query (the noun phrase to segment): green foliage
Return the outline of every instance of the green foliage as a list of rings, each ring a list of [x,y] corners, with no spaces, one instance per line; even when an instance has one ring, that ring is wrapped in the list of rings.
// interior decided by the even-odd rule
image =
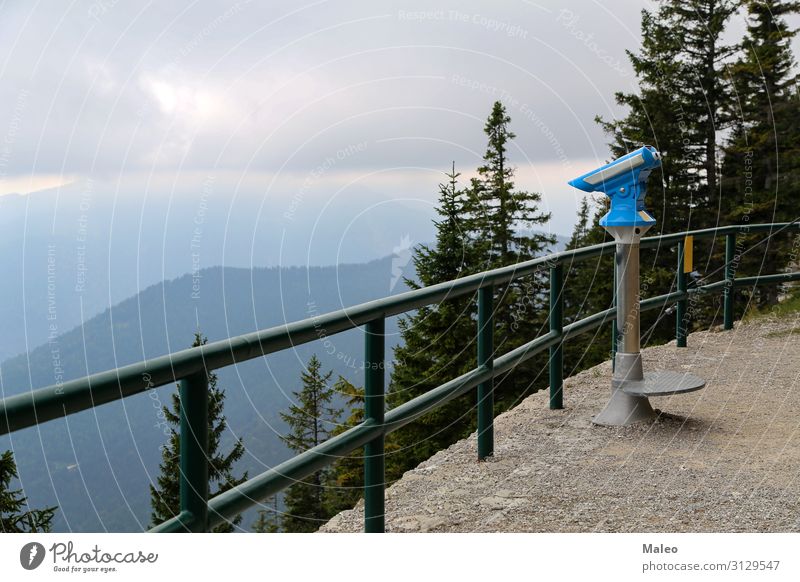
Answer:
[[[302,389],[294,393],[297,401],[282,417],[290,427],[290,432],[282,438],[292,450],[299,453],[321,444],[330,437],[336,436],[361,423],[364,418],[364,389],[355,386],[342,376],[330,387],[331,372],[324,373],[318,359],[314,354],[309,361],[307,371],[301,374]],[[362,495],[363,483],[363,449],[358,449],[336,460],[332,465],[289,487],[286,491],[284,499],[286,509],[279,523],[273,517],[278,514],[276,500],[273,510],[260,510],[254,530],[263,531],[312,532],[334,515],[355,505]],[[335,397],[339,401],[343,401],[350,413],[344,422],[339,422],[343,410],[331,405]]]
[[[795,65],[790,43],[797,31],[789,29],[784,18],[800,12],[800,3],[793,1],[769,0],[748,3],[748,25],[740,56],[731,68],[736,101],[730,115],[733,120],[733,131],[724,152],[723,181],[726,195],[723,209],[730,223],[751,223],[792,221],[800,216],[796,201],[796,193],[800,184],[800,129],[796,121],[800,115],[800,103],[796,89],[797,78],[793,69]],[[793,241],[788,235],[778,235],[770,241],[740,255],[735,267],[737,277],[778,272],[786,267]],[[761,307],[778,304],[778,289],[775,285],[754,289],[756,303]],[[741,252],[764,238],[764,234],[740,236],[736,243]]]
[[[321,364],[316,355],[311,356],[306,371],[301,374],[302,388],[294,393],[296,401],[282,417],[289,427],[289,433],[280,438],[296,453],[301,453],[322,443],[332,436],[342,411],[331,405],[335,390],[328,384],[333,372],[322,373]],[[333,515],[329,507],[326,487],[332,476],[333,469],[329,466],[293,484],[286,490],[284,499],[286,510],[281,521],[282,530],[288,532],[314,532]]]
[[[614,267],[613,257],[610,253],[597,258],[564,264],[564,311],[565,323],[570,323],[611,307],[614,283],[612,275]],[[564,344],[564,370],[565,377],[610,358],[611,340],[611,325],[606,325],[591,333],[574,338]],[[607,203],[604,202],[595,208],[590,197],[586,196],[582,201],[579,209],[577,222],[567,248],[572,249],[608,242],[611,238],[604,230],[596,226],[597,218],[607,211]]]
[[[717,158],[717,134],[728,126],[730,120],[725,114],[733,100],[726,78],[726,60],[736,49],[721,42],[725,26],[740,2],[733,0],[705,0],[689,2],[682,0],[661,0],[654,12],[643,10],[641,23],[642,47],[638,54],[627,52],[640,86],[637,93],[616,93],[616,102],[629,110],[622,120],[610,122],[597,118],[612,139],[611,148],[614,155],[621,155],[644,144],[653,144],[663,154],[662,171],[663,185],[660,194],[652,184],[649,193],[649,207],[657,218],[659,233],[668,233],[714,225],[719,217],[719,192]]]
[[[228,453],[221,452],[221,441],[227,427],[224,411],[225,392],[217,386],[217,376],[213,372],[208,374],[208,458],[209,492],[211,497],[229,490],[247,479],[246,471],[241,477],[234,476],[234,465],[243,456],[245,449],[241,438],[236,440]],[[155,485],[150,485],[152,511],[151,518],[151,527],[170,519],[180,512],[180,436],[179,432],[181,403],[178,390],[172,396],[172,408],[162,407],[165,420],[170,426],[169,442],[162,448],[162,460],[159,466],[160,472]],[[213,532],[232,532],[241,521],[240,515],[230,522],[216,527]],[[192,348],[207,344],[207,339],[196,331]]]
[[[362,495],[363,485],[363,448],[354,451],[348,455],[338,459],[335,463],[328,484],[326,505],[331,516],[343,510],[351,508],[358,502]],[[355,386],[344,378],[340,376],[333,388],[335,393],[344,398],[346,409],[350,410],[350,414],[345,421],[334,428],[331,436],[336,436],[357,425],[364,420],[364,408],[365,396],[363,388]]]
[[[23,494],[22,490],[10,490],[12,480],[18,477],[16,465],[12,451],[4,451],[0,457],[0,532],[7,533],[41,533],[50,531],[53,517],[57,508],[53,507],[42,509],[32,509],[28,507],[27,499]]]
[[[654,175],[649,180],[648,207],[658,221],[649,235],[672,233],[718,225],[722,222],[718,158],[720,133],[731,125],[730,109],[734,99],[727,78],[726,66],[737,47],[723,43],[725,26],[740,3],[733,0],[702,0],[688,3],[684,0],[661,0],[654,11],[642,10],[642,47],[638,53],[628,52],[638,83],[637,93],[616,93],[616,102],[628,110],[622,119],[611,121],[597,119],[611,139],[610,148],[615,157],[645,144],[655,145],[663,155],[660,189]],[[674,289],[677,258],[674,248],[643,252],[641,265],[643,298]],[[656,312],[642,314],[642,336],[644,342],[663,343],[674,336],[674,318]],[[720,263],[717,248],[707,241],[695,241],[694,255],[699,269],[713,271]],[[697,297],[690,308],[694,327],[707,327],[717,314],[712,299]]]
[[[478,169],[478,177],[472,180],[468,198],[470,203],[467,209],[472,237],[477,250],[478,263],[484,270],[522,263],[540,256],[555,243],[555,239],[538,231],[550,218],[550,214],[539,211],[541,194],[516,189],[513,180],[515,171],[507,156],[507,144],[516,137],[509,126],[511,120],[501,102],[495,102],[484,128],[488,141],[483,164]],[[495,349],[498,354],[506,353],[545,331],[547,327],[547,269],[542,269],[533,274],[496,288],[494,316],[495,330]],[[533,390],[533,385],[544,363],[543,357],[535,357],[495,380],[496,400],[500,408],[505,409],[517,402],[522,395]]]
[[[278,496],[274,495],[267,499],[264,504],[269,509],[262,509],[258,511],[258,516],[252,527],[253,533],[278,533],[280,530],[280,517],[278,505]]]
[[[509,126],[511,120],[502,104],[495,102],[484,128],[487,139],[487,149],[477,175],[466,189],[459,189],[455,169],[448,176],[448,182],[440,185],[435,247],[422,246],[415,249],[414,263],[422,285],[428,286],[480,271],[519,263],[540,256],[555,240],[534,230],[549,219],[549,214],[539,212],[540,194],[515,189],[514,170],[508,159],[506,147],[515,136]],[[476,363],[476,297],[443,300],[439,305],[419,309],[414,315],[403,319],[400,324],[403,344],[397,348],[387,401],[390,407],[395,407],[475,367]],[[390,436],[388,444],[387,474],[393,479],[475,428],[475,394],[470,394],[454,400]],[[495,290],[495,347],[497,353],[504,353],[531,339],[541,331],[546,318],[543,302],[545,275],[543,271]],[[531,389],[543,361],[535,358],[496,380],[498,410],[508,408]]]
[[[658,190],[651,177],[647,203],[659,222],[652,235],[727,224],[792,221],[799,216],[793,196],[800,183],[800,127],[794,122],[800,112],[790,42],[796,33],[785,24],[785,17],[798,13],[799,2],[776,0],[761,1],[705,0],[687,3],[683,0],[661,0],[654,11],[642,11],[642,49],[638,54],[628,53],[639,83],[638,93],[618,93],[615,100],[629,110],[624,118],[610,122],[597,118],[612,140],[610,145],[615,157],[649,142],[663,153],[662,188]],[[792,238],[780,234],[764,245],[749,249],[766,235],[744,236],[737,237],[736,276],[779,272],[787,266]],[[642,297],[674,288],[675,252],[658,249],[654,255],[642,254]],[[698,240],[694,243],[695,268],[712,280],[719,278],[724,258],[724,244]],[[642,314],[643,340],[658,343],[673,338],[673,318],[657,314]],[[719,298],[695,297],[690,306],[691,328],[709,327],[719,316]],[[748,30],[741,45],[726,45],[722,40],[729,17],[744,4],[748,11]],[[778,287],[766,286],[753,291],[758,305],[774,305],[778,299]]]
[[[747,310],[743,315],[743,319],[757,319],[765,317],[779,317],[796,316],[800,311],[800,287],[795,286],[787,290],[787,294],[776,305],[767,305],[759,307],[755,302],[749,304]],[[800,330],[792,329],[791,334],[800,333]]]
[[[477,170],[479,176],[471,181],[468,212],[471,219],[469,227],[479,253],[477,258],[483,262],[485,268],[509,265],[535,257],[554,242],[553,238],[532,231],[535,227],[545,224],[551,216],[538,210],[541,199],[540,193],[516,190],[513,181],[515,170],[508,160],[507,145],[516,137],[509,127],[511,119],[502,103],[498,101],[493,106],[484,128],[488,141],[483,163]]]
[[[475,329],[475,298],[465,297],[446,300],[435,306],[422,307],[412,315],[400,318],[399,325],[403,343],[394,350],[395,362],[387,398],[388,405],[393,408],[430,390],[450,379],[474,367],[476,352],[474,341]],[[446,183],[440,184],[437,212],[441,219],[434,221],[437,242],[432,248],[422,244],[414,249],[413,260],[420,284],[407,280],[409,287],[417,288],[455,279],[476,269],[476,251],[465,216],[468,203],[466,193],[457,187],[458,174],[453,167]],[[467,396],[451,402],[390,436],[387,443],[387,475],[394,477],[435,453],[443,444],[459,439],[471,425],[471,397]]]
[[[737,47],[724,44],[723,39],[726,24],[739,7],[741,0],[701,0],[690,2],[683,0],[662,0],[659,12],[660,22],[679,38],[680,44],[677,61],[680,65],[680,74],[673,81],[682,98],[681,114],[686,128],[683,147],[694,171],[700,180],[696,204],[699,211],[696,218],[699,226],[714,226],[720,215],[720,197],[717,160],[718,146],[716,134],[728,126],[729,120],[724,114],[733,98],[726,74],[727,59],[736,51]]]

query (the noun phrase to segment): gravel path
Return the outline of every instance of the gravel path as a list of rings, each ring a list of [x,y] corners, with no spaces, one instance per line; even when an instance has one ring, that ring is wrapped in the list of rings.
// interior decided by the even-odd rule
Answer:
[[[689,337],[689,348],[679,349],[673,343],[643,350],[645,369],[687,370],[708,380],[706,389],[693,393],[650,400],[661,413],[655,422],[620,429],[593,426],[590,421],[609,397],[610,363],[605,363],[565,380],[565,410],[549,411],[546,392],[536,393],[496,420],[496,456],[485,462],[477,462],[475,434],[428,459],[386,490],[387,532],[635,532],[800,531],[800,315],[782,319],[762,318],[738,325],[733,331],[696,332]],[[321,531],[356,532],[362,529],[363,504],[336,516]]]

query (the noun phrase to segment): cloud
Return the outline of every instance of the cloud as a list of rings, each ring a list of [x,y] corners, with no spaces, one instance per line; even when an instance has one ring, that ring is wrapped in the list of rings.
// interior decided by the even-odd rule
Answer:
[[[564,135],[598,135],[596,128],[583,128],[619,85],[610,69],[587,86],[580,74],[592,68],[594,55],[583,45],[558,31],[556,3],[545,6],[521,2],[489,7],[486,3],[442,3],[432,12],[424,4],[400,3],[313,2],[302,7],[288,2],[267,5],[243,1],[138,5],[102,0],[59,6],[4,6],[2,28],[10,47],[1,74],[0,101],[13,104],[23,90],[30,93],[5,173],[84,174],[216,165],[274,170],[288,161],[298,168],[310,165],[345,143],[410,135],[446,136],[455,143],[479,146],[481,120],[498,91],[527,102]],[[580,21],[598,32],[598,43],[619,56],[636,38],[616,24],[612,33],[600,34],[605,12],[596,6],[583,9],[590,16]],[[521,145],[541,159],[554,157],[535,133],[519,131]],[[368,159],[370,164],[413,163],[427,156],[424,147],[400,160]],[[454,81],[455,75],[480,81],[480,87],[465,86]],[[586,153],[587,143],[564,140],[575,152]],[[10,122],[8,108],[2,109],[0,128]],[[635,25],[638,15],[628,8],[627,22]]]
[[[0,179],[0,195],[15,193],[29,193],[68,185],[74,183],[77,179],[73,176],[54,175],[40,174],[32,174]]]
[[[580,170],[579,161],[606,159],[606,138],[593,120],[596,114],[612,117],[620,112],[613,100],[614,91],[632,89],[634,80],[624,50],[638,50],[640,10],[647,1],[586,2],[581,0],[491,3],[476,1],[340,2],[317,0],[305,3],[222,0],[141,4],[93,0],[59,5],[3,4],[0,26],[7,50],[0,66],[0,177],[13,184],[37,184],[40,176],[78,176],[117,184],[117,192],[136,192],[134,176],[148,175],[177,189],[188,188],[194,174],[221,176],[218,186],[233,192],[248,175],[272,177],[264,186],[278,198],[290,200],[308,175],[342,150],[366,143],[363,149],[338,161],[325,178],[358,176],[373,189],[387,189],[394,180],[408,194],[435,192],[435,176],[454,161],[465,172],[477,166],[486,143],[482,125],[494,99],[506,102],[517,137],[510,153],[522,176],[541,176],[538,187],[549,191]]]

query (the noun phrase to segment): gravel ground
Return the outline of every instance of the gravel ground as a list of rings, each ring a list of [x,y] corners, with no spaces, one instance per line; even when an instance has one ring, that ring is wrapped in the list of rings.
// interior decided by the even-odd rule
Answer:
[[[706,388],[695,393],[650,399],[659,414],[656,421],[623,428],[598,427],[589,422],[609,398],[610,363],[602,364],[565,380],[565,410],[549,411],[546,392],[536,393],[496,419],[496,456],[485,462],[476,462],[476,438],[474,434],[439,453],[406,474],[386,491],[387,532],[800,532],[800,315],[782,319],[762,318],[738,325],[734,330],[692,333],[688,348],[680,349],[673,343],[643,350],[645,370],[668,369],[689,371],[708,380]],[[320,531],[335,532],[362,531],[363,504],[336,516]]]

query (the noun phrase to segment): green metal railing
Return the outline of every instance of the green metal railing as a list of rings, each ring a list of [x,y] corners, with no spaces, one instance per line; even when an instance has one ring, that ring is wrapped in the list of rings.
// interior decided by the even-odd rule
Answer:
[[[359,305],[312,318],[203,345],[146,361],[0,400],[0,436],[179,381],[181,407],[180,426],[180,514],[150,530],[156,532],[207,531],[357,449],[364,447],[365,532],[384,532],[384,437],[449,401],[477,387],[478,457],[482,459],[493,454],[493,378],[549,348],[550,408],[563,408],[563,342],[615,319],[615,306],[565,325],[563,310],[563,264],[613,253],[615,244],[611,242],[558,253]],[[207,459],[207,389],[209,372],[319,339],[321,330],[328,336],[361,326],[365,327],[365,415],[362,423],[296,456],[230,490],[209,499]],[[389,411],[385,412],[385,318],[478,291],[477,367],[472,370]],[[733,288],[800,281],[800,272],[734,278],[736,234],[771,233],[800,231],[800,224],[796,222],[754,225],[738,225],[644,238],[641,248],[678,246],[677,290],[641,301],[641,310],[653,310],[677,303],[677,345],[685,347],[687,302],[692,293],[724,292],[724,329],[733,328]],[[549,332],[496,358],[493,346],[493,288],[549,268],[550,284]],[[698,239],[726,236],[724,279],[688,289],[683,268],[684,242],[689,234]]]

